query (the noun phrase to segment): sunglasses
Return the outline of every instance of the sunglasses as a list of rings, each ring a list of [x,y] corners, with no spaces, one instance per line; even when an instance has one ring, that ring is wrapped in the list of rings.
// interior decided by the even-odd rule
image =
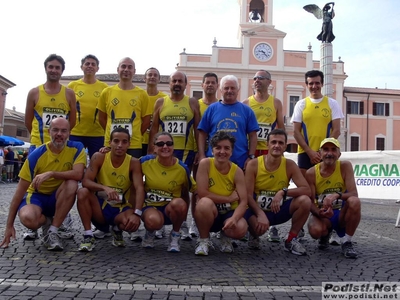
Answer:
[[[160,142],[156,142],[155,145],[159,147],[163,147],[165,145],[169,146],[173,146],[174,145],[173,141],[166,141],[168,142],[158,141]]]
[[[258,79],[261,80],[265,79],[270,80],[270,78],[265,76],[255,76],[253,79],[254,81]]]

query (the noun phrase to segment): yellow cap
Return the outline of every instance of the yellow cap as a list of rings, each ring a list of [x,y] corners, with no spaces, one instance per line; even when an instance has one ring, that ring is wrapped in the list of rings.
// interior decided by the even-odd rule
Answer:
[[[338,140],[334,138],[330,137],[331,138],[325,138],[320,144],[320,148],[321,148],[327,143],[331,143],[335,145],[336,147],[340,148],[340,144]]]

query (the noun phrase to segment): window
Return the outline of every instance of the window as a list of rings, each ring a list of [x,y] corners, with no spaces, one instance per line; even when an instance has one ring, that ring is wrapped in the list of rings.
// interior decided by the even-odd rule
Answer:
[[[376,150],[380,150],[381,151],[385,150],[385,138],[376,138]]]
[[[203,97],[203,91],[193,91],[193,97],[197,99],[197,100]]]
[[[364,113],[364,102],[350,101],[348,101],[347,104],[347,113],[350,114],[354,114],[363,115]]]
[[[389,103],[381,103],[373,102],[373,115],[380,116],[389,116]]]
[[[28,133],[26,129],[17,128],[16,136],[24,137],[28,137]]]
[[[357,136],[351,136],[350,147],[350,151],[359,151],[359,137]]]
[[[290,96],[289,111],[289,117],[292,117],[294,109],[294,108],[296,104],[299,100],[299,96]]]

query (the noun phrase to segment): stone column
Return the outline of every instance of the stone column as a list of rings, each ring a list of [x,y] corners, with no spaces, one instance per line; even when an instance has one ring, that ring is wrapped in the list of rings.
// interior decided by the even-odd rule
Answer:
[[[327,96],[329,97],[333,97],[333,47],[331,43],[323,43],[325,42],[321,43],[321,50],[320,69],[324,74],[324,85],[322,89],[322,94]]]

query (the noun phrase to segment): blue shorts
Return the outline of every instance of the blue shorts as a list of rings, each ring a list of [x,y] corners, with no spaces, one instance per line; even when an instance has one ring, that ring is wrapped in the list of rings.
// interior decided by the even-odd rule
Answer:
[[[270,224],[270,226],[275,225],[282,224],[288,221],[293,217],[290,213],[290,206],[292,202],[293,198],[287,198],[287,200],[283,202],[282,207],[281,205],[280,210],[277,214],[271,211],[264,211],[267,217]],[[251,209],[247,209],[245,216],[246,221],[247,220],[252,216],[254,215],[253,211]]]
[[[42,210],[42,214],[46,216],[51,218],[54,217],[56,205],[56,194],[57,190],[50,194],[51,195],[36,193],[26,193],[23,198],[18,209],[19,210],[23,207],[29,204],[31,204],[39,206]]]
[[[298,158],[297,159],[298,163],[297,163],[299,168],[302,169],[308,169],[314,166],[311,162],[309,157],[307,153],[300,153],[302,154],[298,154]]]
[[[164,220],[164,225],[172,225],[172,222],[168,216],[166,215],[165,210],[168,204],[167,205],[161,206],[144,206],[142,209],[143,214],[145,210],[153,208],[159,211],[163,214]]]
[[[104,136],[98,137],[92,137],[80,136],[70,135],[69,140],[74,141],[81,142],[88,150],[89,155],[91,158],[94,153],[99,151],[104,145]]]
[[[210,230],[210,232],[217,232],[223,229],[224,223],[228,218],[232,217],[234,210],[232,210],[225,213],[223,214],[219,213],[215,219],[213,224]],[[243,217],[247,222],[249,215],[250,217],[250,209],[247,209]]]
[[[193,150],[174,150],[174,156],[180,160],[184,163],[185,163],[187,167],[191,170],[194,163],[195,153]]]
[[[334,209],[334,215],[329,219],[332,225],[332,229],[336,231],[337,235],[340,237],[344,237],[346,232],[345,227],[340,227],[339,220],[339,218],[341,210],[339,209]],[[345,200],[344,202],[343,200],[343,206],[344,204]]]
[[[131,204],[127,203],[117,207],[118,206],[113,206],[107,203],[104,199],[97,197],[101,208],[103,216],[106,222],[106,224],[113,226],[115,225],[114,221],[116,216],[121,213],[127,210],[132,208]],[[95,221],[96,220],[91,220],[93,224],[96,228],[104,228],[104,224],[101,224]]]

